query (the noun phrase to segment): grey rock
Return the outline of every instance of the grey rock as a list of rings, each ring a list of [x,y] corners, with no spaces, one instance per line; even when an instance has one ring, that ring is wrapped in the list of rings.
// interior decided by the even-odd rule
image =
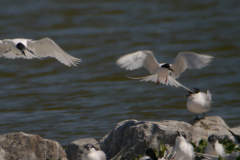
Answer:
[[[117,124],[115,128],[104,136],[100,141],[101,149],[105,152],[107,157],[111,158],[117,154],[120,150],[126,146],[126,150],[123,155],[126,159],[131,159],[140,155],[149,147],[159,150],[159,145],[162,140],[164,144],[168,144],[172,147],[175,143],[175,139],[177,135],[177,131],[184,131],[187,136],[187,139],[191,138],[190,141],[198,143],[202,138],[206,139],[213,134],[217,136],[220,141],[225,138],[234,140],[233,136],[229,132],[227,129],[230,129],[229,127],[222,118],[215,116],[211,117],[207,117],[198,121],[193,120],[188,123],[186,122],[170,120],[158,121],[144,121],[130,120],[126,120]],[[240,127],[236,127],[231,129],[232,131],[236,132],[236,134],[240,133]]]
[[[105,152],[107,157],[110,158],[114,157],[120,150],[126,146],[126,152],[122,155],[127,159],[131,159],[138,156],[138,155],[143,154],[147,147],[156,148],[154,149],[159,149],[159,145],[161,141],[168,144],[172,146],[175,144],[175,139],[177,135],[177,131],[184,131],[187,136],[187,138],[192,136],[192,129],[193,131],[192,125],[185,122],[169,120],[162,121],[158,122],[154,121],[145,121],[129,120],[125,120],[125,121],[118,123],[116,127],[106,135],[100,140],[101,149]]]
[[[83,151],[83,147],[87,144],[92,144],[96,149],[100,149],[100,145],[95,139],[91,138],[84,138],[86,139],[81,139],[73,141],[70,145],[69,144],[66,150],[68,160],[81,160],[82,158]]]
[[[215,135],[221,140],[225,138],[233,139],[233,137],[229,132],[227,129],[230,129],[228,125],[227,125],[223,119],[217,116],[212,116],[208,117],[205,117],[205,119],[202,119],[198,121],[191,120],[190,123],[191,124],[193,125],[193,133],[192,142],[197,142],[203,138],[206,139],[209,138],[207,137],[213,134]]]
[[[66,155],[66,154],[63,149],[57,141],[50,140],[41,138],[40,136],[32,134],[28,134],[21,132],[14,132],[16,133],[11,133],[3,135],[0,135],[0,159],[3,160],[33,160],[47,160],[45,159],[54,160],[60,159],[63,160],[67,160]]]

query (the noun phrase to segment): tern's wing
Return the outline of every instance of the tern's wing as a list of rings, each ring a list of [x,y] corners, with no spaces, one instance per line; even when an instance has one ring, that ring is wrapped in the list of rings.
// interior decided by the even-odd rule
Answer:
[[[237,151],[239,152],[235,152],[224,156],[222,157],[228,160],[236,160],[240,155],[240,151]]]
[[[195,152],[196,155],[202,156],[207,159],[212,160],[218,160],[219,157],[218,156],[208,155],[210,154],[199,153]]]
[[[212,103],[211,98],[211,94],[209,90],[207,90],[207,94],[206,94],[202,92],[201,92],[205,100],[205,107],[206,109],[210,109],[211,103]]]
[[[143,157],[138,160],[150,160],[152,159],[148,156],[143,156]]]
[[[111,159],[109,160],[120,160],[122,156],[125,151],[126,147],[124,147],[124,148],[120,150],[120,152]]]
[[[104,152],[100,150],[95,152],[97,153],[99,158],[101,159],[99,160],[106,160],[106,156]]]
[[[68,54],[59,47],[54,41],[49,38],[45,38],[38,40],[34,41],[30,41],[30,39],[27,43],[27,47],[30,52],[33,52],[34,55],[38,57],[53,57],[60,61],[62,63],[70,67],[71,66],[77,66],[78,63],[82,61],[81,60],[72,56]]]
[[[139,51],[125,55],[119,58],[116,62],[119,67],[124,68],[127,70],[134,70],[144,66],[147,70],[148,69],[151,74],[157,73],[156,72],[159,67],[159,65],[154,56],[152,52],[147,50],[145,51]]]
[[[238,142],[235,142],[239,144],[240,142],[240,135],[237,135],[234,133],[229,129],[227,130],[234,136],[235,140],[236,141]]]
[[[174,79],[179,78],[181,73],[187,69],[200,69],[208,65],[211,61],[213,57],[208,55],[199,54],[192,52],[180,52],[177,56],[174,62],[171,66],[171,68],[175,71],[170,73]]]
[[[9,40],[2,40],[4,41],[0,41],[0,57],[11,58],[11,59],[20,58],[16,55],[18,54],[12,52],[12,49],[16,47],[15,46],[14,43]],[[20,51],[19,53],[21,54]]]

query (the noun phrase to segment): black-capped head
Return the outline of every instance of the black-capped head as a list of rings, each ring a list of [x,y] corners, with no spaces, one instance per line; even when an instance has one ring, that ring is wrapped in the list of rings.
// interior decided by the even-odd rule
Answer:
[[[150,157],[151,159],[152,160],[158,160],[158,157],[157,159],[156,154],[152,148],[149,148],[145,151],[145,155]]]
[[[16,47],[20,50],[21,50],[21,51],[26,49],[25,45],[24,45],[21,43],[17,43]]]
[[[187,95],[184,96],[187,97],[193,95],[191,94],[196,94],[200,92],[200,89],[198,88],[193,88],[193,90],[192,88],[190,92],[189,90]]]
[[[92,144],[86,144],[84,147],[85,149],[89,151],[91,148],[95,148],[96,149]]]
[[[213,147],[214,149],[214,146],[217,141],[217,137],[214,135],[212,135],[208,137],[208,141]]]
[[[177,135],[181,137],[184,137],[186,140],[186,134],[183,132],[177,131]]]
[[[170,65],[166,63],[162,65],[161,68],[167,68],[169,70],[173,71],[175,70],[171,69]]]

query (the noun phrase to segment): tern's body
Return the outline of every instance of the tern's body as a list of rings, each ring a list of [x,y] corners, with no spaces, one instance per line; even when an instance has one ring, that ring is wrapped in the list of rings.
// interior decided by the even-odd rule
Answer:
[[[218,143],[218,141],[215,135],[210,135],[212,136],[209,136],[208,140],[208,144],[204,151],[205,154],[213,155],[214,156],[219,156],[219,154],[222,158],[225,154],[225,151],[223,146],[221,145],[223,144]]]
[[[141,67],[145,67],[152,74],[149,76],[143,77],[137,79],[141,79],[143,81],[151,81],[156,83],[160,82],[160,83],[177,87],[182,86],[180,83],[175,80],[175,79],[179,78],[181,73],[187,69],[199,69],[204,67],[208,65],[213,57],[206,55],[199,54],[191,52],[182,52],[178,54],[173,64],[163,63],[158,63],[154,56],[152,52],[147,50],[143,50],[145,51],[139,51],[125,55],[121,57],[116,61],[117,65],[128,70],[133,70],[137,69]]]
[[[183,132],[179,134],[178,135],[175,141],[175,145],[173,151],[173,153],[177,153],[176,154],[175,160],[183,159],[186,160],[193,160],[195,156],[194,155],[194,150],[192,145],[186,141],[186,137],[184,133]]]
[[[236,152],[233,153],[229,154],[228,154],[224,156],[220,156],[223,158],[229,160],[236,160],[240,155],[240,151]],[[200,153],[196,153],[196,154],[204,157],[208,159],[209,160],[219,160],[219,156],[215,156],[207,154]]]
[[[64,51],[52,40],[48,38],[44,38],[39,40],[35,40],[35,41],[28,39],[19,38],[17,39],[10,39],[0,40],[0,57],[10,58],[13,59],[18,58],[31,59],[36,58],[53,57],[60,61],[62,63],[68,66],[76,66],[81,60],[72,56],[68,54]]]
[[[190,113],[201,114],[199,113],[204,113],[210,110],[211,100],[211,95],[209,90],[208,89],[207,94],[203,92],[199,92],[201,91],[197,88],[193,88],[191,93],[190,91],[188,95],[185,96],[188,96],[187,104],[186,105],[187,109]]]
[[[84,153],[82,157],[82,160],[106,160],[106,156],[104,152],[99,150],[98,152],[91,144],[88,144],[85,148],[88,150],[84,150]]]

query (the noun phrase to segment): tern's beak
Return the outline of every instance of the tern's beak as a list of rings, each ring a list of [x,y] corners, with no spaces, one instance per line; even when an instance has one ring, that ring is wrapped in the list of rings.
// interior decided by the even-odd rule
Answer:
[[[186,95],[184,95],[184,97],[188,97],[192,95],[188,94]]]
[[[181,134],[178,130],[177,132],[178,136],[181,136]]]
[[[215,147],[216,146],[212,145],[214,150],[215,152]]]
[[[168,69],[174,72],[174,70],[169,67]]]

